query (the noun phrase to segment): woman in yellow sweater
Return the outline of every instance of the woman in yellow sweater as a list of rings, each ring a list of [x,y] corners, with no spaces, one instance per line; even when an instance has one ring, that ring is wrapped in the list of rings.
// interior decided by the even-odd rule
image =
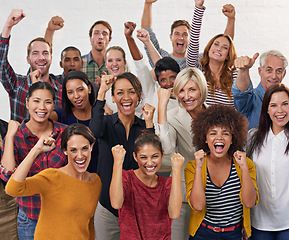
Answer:
[[[26,177],[31,166],[38,154],[52,150],[55,146],[53,137],[42,136],[26,157],[17,168],[15,172],[9,180],[6,186],[6,192],[12,196],[25,196],[39,193],[41,197],[41,209],[35,232],[35,239],[60,239],[81,240],[94,239],[93,217],[101,191],[101,181],[97,174],[87,172],[86,170],[91,158],[91,152],[95,139],[89,128],[79,123],[75,123],[67,127],[63,132],[61,136],[61,147],[67,157],[68,164],[61,168],[57,169],[49,168],[31,177]]]

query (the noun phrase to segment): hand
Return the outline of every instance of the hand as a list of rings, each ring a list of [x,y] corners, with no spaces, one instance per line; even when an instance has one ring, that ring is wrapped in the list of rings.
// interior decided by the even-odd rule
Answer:
[[[57,16],[53,16],[55,17],[52,17],[48,24],[47,29],[55,31],[56,30],[57,30],[61,29],[64,25],[64,21],[61,17]]]
[[[181,170],[182,165],[183,165],[185,159],[184,158],[181,154],[177,153],[173,153],[175,154],[171,157],[171,161],[172,169]]]
[[[203,8],[204,0],[195,0],[195,6],[199,8]]]
[[[151,121],[151,122],[153,121],[153,117],[155,109],[156,108],[150,105],[151,104],[146,103],[143,107],[142,105],[143,117],[145,121]]]
[[[123,164],[126,152],[126,151],[123,146],[124,145],[117,145],[111,148],[113,149],[111,149],[113,156],[114,160],[114,164],[115,163]]]
[[[24,14],[22,9],[13,9],[8,17],[6,22],[5,25],[6,27],[11,29],[14,25],[18,24],[26,15]]]
[[[167,89],[163,88],[161,88],[157,91],[158,97],[158,102],[159,100],[158,105],[162,107],[168,106],[167,105],[168,103],[171,95],[171,91]]]
[[[247,167],[247,163],[246,152],[241,151],[237,150],[234,154],[235,159],[238,164],[242,170],[242,167]]]
[[[41,76],[41,71],[38,69],[30,73],[30,77],[31,79],[33,85],[34,83],[39,81]]]
[[[138,30],[137,31],[137,38],[145,44],[149,42],[150,41],[150,37],[148,31],[145,29],[140,29]]]
[[[135,29],[136,25],[135,23],[131,22],[128,22],[124,23],[124,25],[125,29],[124,27],[124,33],[127,38],[132,37],[132,35]]]
[[[253,57],[251,58],[247,56],[243,56],[239,57],[234,61],[235,67],[241,69],[241,70],[250,69],[254,64],[259,55],[259,53],[255,53]]]
[[[49,136],[44,136],[44,135],[40,137],[40,138],[34,147],[38,150],[39,153],[46,152],[50,151],[54,149],[56,145],[55,144],[55,139]]]
[[[204,162],[204,158],[206,155],[206,154],[202,149],[200,150],[194,153],[196,154],[194,154],[195,160],[195,164],[196,168],[202,168],[202,166]]]
[[[20,123],[14,120],[10,120],[8,124],[7,136],[7,137],[9,136],[10,138],[14,138],[14,137],[18,130],[20,126]]]
[[[104,110],[104,115],[109,115],[113,114],[113,110],[111,110],[105,103]]]
[[[235,8],[234,6],[230,4],[226,4],[225,6],[224,4],[222,11],[225,16],[231,19],[234,19],[235,17]]]
[[[106,93],[111,87],[114,82],[115,82],[116,78],[112,75],[107,75],[107,73],[103,72],[103,75],[101,77],[101,82],[100,86],[99,91],[102,91]]]

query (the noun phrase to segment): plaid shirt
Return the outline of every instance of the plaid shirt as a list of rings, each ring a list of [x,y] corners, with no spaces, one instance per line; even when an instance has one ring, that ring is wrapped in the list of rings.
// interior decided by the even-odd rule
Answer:
[[[1,35],[0,40],[0,79],[5,89],[9,95],[11,111],[11,119],[21,122],[25,119],[29,118],[29,114],[26,108],[25,103],[26,96],[28,89],[32,84],[31,80],[30,75],[24,76],[25,75],[16,74],[9,63],[7,55],[8,55],[9,44],[10,38],[3,38]],[[62,78],[62,75],[56,76],[49,74],[53,89],[55,90],[55,108],[60,108],[62,100],[62,86],[59,81],[59,78]]]
[[[50,168],[59,168],[63,166],[67,163],[66,158],[60,146],[61,138],[61,134],[67,125],[65,125],[51,120],[53,124],[52,136],[57,141],[55,142],[56,146],[52,151],[40,153],[34,161],[29,171],[27,177],[32,176],[40,172],[45,169]],[[16,169],[29,152],[35,145],[39,139],[38,137],[32,134],[25,124],[29,120],[24,120],[14,138],[14,153],[16,165],[15,169],[12,172],[6,169],[0,164],[0,175],[3,180],[7,182]],[[31,219],[36,220],[38,219],[41,205],[40,199],[40,195],[36,195],[23,197],[18,197],[17,200],[19,206],[27,215]],[[5,140],[4,142],[3,149],[5,149]]]
[[[90,80],[94,82],[96,82],[96,80],[95,76],[97,75],[101,77],[101,76],[104,70],[107,74],[108,73],[107,69],[105,66],[105,62],[100,66],[94,61],[92,57],[91,52],[90,52],[86,55],[82,56],[83,64],[83,66],[81,70],[82,71],[87,74]]]

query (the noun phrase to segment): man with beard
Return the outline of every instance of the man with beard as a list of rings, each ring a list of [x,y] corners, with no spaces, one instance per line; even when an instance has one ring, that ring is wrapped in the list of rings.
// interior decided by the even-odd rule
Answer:
[[[102,77],[101,76],[104,72],[108,73],[107,68],[106,70],[104,59],[107,46],[111,40],[112,30],[112,29],[109,23],[105,21],[101,20],[96,22],[91,26],[91,27],[89,31],[89,35],[92,48],[90,52],[86,55],[82,56],[83,62],[83,66],[81,70],[86,73],[91,81],[96,82],[97,79],[96,76]]]
[[[11,111],[11,119],[21,122],[23,119],[28,118],[28,112],[25,106],[25,100],[28,89],[32,84],[32,81],[30,75],[25,76],[15,73],[8,61],[8,54],[10,35],[13,26],[19,23],[26,15],[24,14],[22,9],[13,9],[7,19],[6,23],[4,25],[0,39],[0,80],[8,93],[9,94]],[[43,38],[35,38],[29,44],[27,50],[27,61],[30,66],[32,72],[36,70],[41,71],[37,79],[38,81],[47,82],[51,84],[55,91],[55,108],[61,107],[62,95],[62,87],[57,77],[49,73],[49,69],[52,61],[52,48],[50,43]]]

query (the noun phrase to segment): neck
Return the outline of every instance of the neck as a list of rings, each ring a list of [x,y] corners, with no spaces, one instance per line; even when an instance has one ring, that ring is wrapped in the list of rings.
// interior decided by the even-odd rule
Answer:
[[[107,50],[97,51],[96,49],[92,48],[91,52],[93,60],[100,66],[103,64],[104,60],[105,52]]]
[[[173,52],[173,56],[177,58],[185,58],[186,56],[186,51],[183,53],[178,53],[174,51]]]
[[[150,187],[153,187],[157,185],[158,180],[158,176],[155,174],[151,176],[150,176],[143,174],[143,172],[139,169],[135,170],[134,171],[134,172],[138,179],[146,185]]]
[[[88,177],[88,172],[84,171],[86,172],[79,172],[75,171],[75,170],[70,164],[69,162],[67,165],[59,169],[68,175],[79,180],[83,181],[87,181],[89,180]]]
[[[49,73],[46,74],[42,76],[41,76],[39,81],[43,82],[47,82],[51,84],[51,79],[50,81]]]
[[[129,115],[124,115],[119,112],[118,111],[118,116],[120,121],[121,121],[124,126],[126,131],[126,136],[128,140],[130,129],[131,127],[134,122],[135,117],[134,113]]]
[[[285,127],[275,126],[277,125],[272,124],[272,131],[274,135],[277,135],[285,129]]]
[[[53,123],[48,120],[47,121],[43,123],[39,123],[35,121],[32,119],[31,119],[26,123],[26,127],[35,135],[36,135],[39,139],[42,135],[51,133],[53,128],[52,124]]]
[[[80,120],[84,120],[83,121],[91,119],[91,108],[92,108],[90,104],[88,106],[83,109],[79,109],[74,107],[73,106],[72,111],[75,117]]]
[[[204,110],[205,108],[204,104],[203,104],[199,106],[192,110],[193,111],[188,111],[188,112],[193,120],[194,119],[195,119],[197,115],[198,115],[200,111]]]
[[[230,161],[231,163],[231,159],[229,155],[228,156],[228,152],[226,155],[221,158],[219,158],[215,156],[212,156],[210,153],[207,157],[207,160],[210,164],[221,166],[228,164]]]
[[[218,84],[220,83],[220,77],[221,73],[224,63],[222,62],[216,61],[214,60],[210,60],[209,62],[209,66],[211,70],[212,74],[215,78]]]

